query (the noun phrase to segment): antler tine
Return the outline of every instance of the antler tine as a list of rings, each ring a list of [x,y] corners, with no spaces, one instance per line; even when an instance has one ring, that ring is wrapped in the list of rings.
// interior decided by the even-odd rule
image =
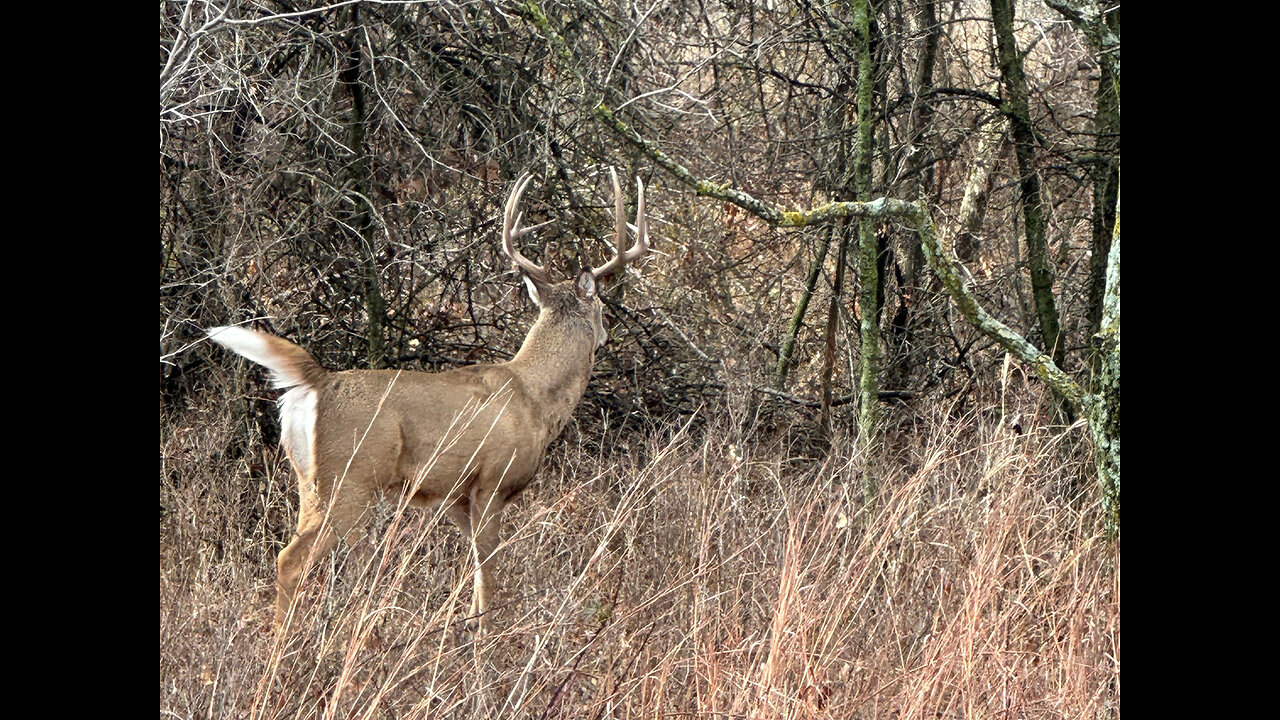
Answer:
[[[645,199],[645,189],[642,181],[637,175],[637,223],[638,227],[636,231],[637,238],[635,255],[628,262],[632,262],[648,252],[648,229]]]
[[[543,284],[551,284],[550,275],[545,269],[529,260],[516,249],[514,241],[552,222],[548,221],[522,230],[519,225],[523,215],[518,209],[520,199],[532,179],[532,173],[525,172],[517,181],[505,205],[502,244],[503,250],[514,263],[532,279]]]
[[[513,241],[518,240],[531,233],[554,222],[554,220],[545,221],[536,225],[525,228],[519,227],[523,214],[522,212],[517,215],[513,224],[513,229],[511,235]]]
[[[625,203],[615,171],[611,167],[611,173],[615,196],[616,247],[616,255],[604,265],[591,271],[597,280],[610,273],[621,273],[625,266],[641,258],[648,252],[647,227],[647,220],[645,212],[644,185],[640,178],[636,177],[637,187],[637,212],[636,225],[632,226],[626,220]],[[623,251],[626,232],[628,227],[632,228],[636,234],[636,241],[630,249]]]
[[[625,202],[615,168],[611,167],[610,171],[615,200],[615,236],[616,248],[615,255],[621,256],[625,251],[624,244],[627,233],[628,224],[626,219]]]

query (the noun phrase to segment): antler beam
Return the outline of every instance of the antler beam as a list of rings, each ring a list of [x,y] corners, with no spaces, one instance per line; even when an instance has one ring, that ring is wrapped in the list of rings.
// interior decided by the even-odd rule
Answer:
[[[615,199],[615,227],[616,255],[603,266],[592,270],[593,276],[598,280],[609,274],[620,274],[625,266],[635,262],[648,253],[647,223],[643,182],[637,176],[637,200],[636,223],[634,227],[636,237],[634,245],[628,250],[623,251],[628,224],[626,220],[625,201],[615,170],[610,169]]]
[[[504,211],[504,223],[502,241],[502,249],[518,267],[535,282],[546,285],[553,282],[547,270],[523,256],[515,246],[514,242],[553,221],[548,221],[526,228],[519,228],[522,215],[518,210],[520,199],[532,178],[532,174],[527,172],[519,178],[506,203]]]

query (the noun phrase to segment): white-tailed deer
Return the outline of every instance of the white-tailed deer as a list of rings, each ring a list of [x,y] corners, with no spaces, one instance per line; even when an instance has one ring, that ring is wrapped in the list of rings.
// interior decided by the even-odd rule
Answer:
[[[300,346],[277,337],[235,326],[209,329],[210,339],[271,370],[275,387],[289,388],[280,401],[282,443],[298,476],[300,501],[297,535],[279,555],[275,625],[283,627],[309,558],[324,559],[359,523],[380,492],[407,493],[415,507],[442,505],[448,518],[471,538],[475,565],[472,616],[485,614],[494,580],[491,558],[498,544],[500,515],[508,500],[532,480],[551,441],[559,435],[585,391],[597,348],[606,341],[598,283],[606,274],[617,274],[648,252],[643,183],[637,178],[637,213],[634,246],[623,251],[627,230],[624,197],[613,172],[618,253],[599,269],[583,269],[575,278],[558,282],[517,250],[514,242],[542,225],[521,229],[518,203],[532,176],[525,174],[516,183],[505,205],[502,248],[520,271],[540,314],[513,360],[505,363],[464,367],[437,373],[385,370],[326,371]]]

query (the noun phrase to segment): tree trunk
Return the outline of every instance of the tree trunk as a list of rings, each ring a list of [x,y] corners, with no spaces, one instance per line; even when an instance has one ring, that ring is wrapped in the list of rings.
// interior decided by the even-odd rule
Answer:
[[[361,27],[359,21],[359,6],[351,6],[352,31],[347,35],[347,62],[340,74],[341,82],[353,101],[348,130],[348,144],[354,155],[350,164],[348,180],[353,190],[349,199],[353,206],[350,217],[351,226],[358,232],[360,244],[356,252],[363,280],[364,303],[368,319],[367,359],[369,368],[376,369],[385,366],[384,334],[386,307],[380,289],[375,246],[375,227],[372,216],[371,165],[366,146],[367,108],[362,78]]]
[[[959,211],[955,236],[955,252],[962,262],[972,262],[981,245],[979,236],[982,226],[987,200],[991,186],[991,173],[1000,154],[999,149],[1004,134],[990,131],[980,125],[975,131],[977,139],[969,161],[970,173]]]
[[[837,356],[837,330],[841,297],[843,293],[843,279],[851,230],[848,221],[844,221],[836,231],[839,235],[839,245],[833,290],[830,302],[825,335],[823,368],[821,380],[821,400],[819,418],[819,424],[825,436],[831,437],[831,429],[830,409],[833,396],[832,383],[835,363]]]
[[[1090,399],[1090,428],[1095,444],[1095,457],[1102,489],[1102,499],[1108,533],[1114,538],[1118,533],[1120,525],[1120,213],[1118,188],[1115,214],[1116,220],[1107,263],[1106,285],[1100,331],[1091,339],[1099,360],[1096,389]]]
[[[877,239],[871,218],[864,217],[858,221],[860,278],[859,301],[861,341],[859,390],[860,396],[859,429],[860,445],[868,460],[875,450],[879,403],[879,388],[878,377],[880,337],[878,319],[878,298],[880,286]],[[871,189],[873,120],[871,111],[872,93],[872,72],[868,0],[854,0],[854,24],[858,39],[858,75],[857,96],[858,120],[855,159],[855,180],[856,202],[870,202]],[[866,504],[873,505],[876,493],[876,481],[870,470],[872,463],[865,462],[862,489]]]
[[[1087,315],[1089,336],[1095,335],[1100,331],[1106,287],[1108,261],[1115,223],[1118,198],[1120,142],[1120,113],[1113,72],[1109,63],[1100,62],[1100,77],[1096,94],[1096,112],[1094,128],[1096,135],[1095,147],[1097,156],[1093,171],[1093,191],[1092,232]],[[1119,9],[1107,15],[1107,22],[1115,34],[1119,36]],[[1095,371],[1098,359],[1095,354]]]
[[[823,231],[823,238],[816,257],[812,263],[805,284],[804,290],[798,302],[789,325],[787,338],[783,345],[775,372],[775,384],[779,389],[783,389],[791,366],[794,347],[805,315],[818,279],[820,277],[833,235],[834,224],[828,224]]]
[[[927,137],[934,113],[932,105],[924,100],[925,95],[933,86],[933,76],[941,30],[936,14],[936,3],[932,0],[923,0],[917,8],[917,29],[925,34],[912,77],[912,92],[915,97],[912,108],[908,146],[912,154],[908,159],[909,166],[906,174],[909,180],[902,197],[918,197],[922,188],[927,191],[933,187],[935,151]],[[899,252],[900,264],[904,278],[899,284],[899,292],[902,296],[902,319],[894,324],[901,332],[911,324],[909,314],[919,300],[920,270],[925,267],[923,252],[916,234],[907,234],[902,243],[910,246]],[[885,192],[896,192],[889,187]]]
[[[1035,166],[1035,134],[1030,120],[1028,87],[1013,31],[1013,11],[1011,0],[990,0],[997,44],[1002,84],[1006,94],[1005,105],[1012,132],[1019,175],[1019,185],[1023,211],[1033,293],[1044,347],[1059,367],[1064,367],[1065,347],[1060,335],[1058,314],[1053,294],[1053,274],[1048,255],[1045,224],[1039,178]]]

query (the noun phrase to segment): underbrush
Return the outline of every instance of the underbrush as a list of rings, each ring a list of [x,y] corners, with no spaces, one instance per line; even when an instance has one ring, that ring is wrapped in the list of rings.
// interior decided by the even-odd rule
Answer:
[[[289,538],[297,491],[277,448],[263,458],[230,458],[232,422],[215,412],[198,429],[162,431],[160,599],[160,716],[187,718],[664,718],[1103,718],[1119,716],[1120,592],[1118,544],[1104,540],[1087,451],[1065,446],[1081,433],[1029,428],[1021,435],[976,416],[932,418],[875,465],[881,497],[874,509],[861,505],[862,462],[852,444],[838,442],[819,460],[782,441],[752,442],[723,415],[654,432],[641,444],[598,453],[582,443],[559,442],[533,485],[505,512],[497,568],[498,595],[482,636],[467,629],[464,615],[471,596],[469,553],[460,533],[436,514],[400,510],[394,496],[372,509],[367,539],[320,563],[308,578],[289,634],[270,632],[276,553]]]

